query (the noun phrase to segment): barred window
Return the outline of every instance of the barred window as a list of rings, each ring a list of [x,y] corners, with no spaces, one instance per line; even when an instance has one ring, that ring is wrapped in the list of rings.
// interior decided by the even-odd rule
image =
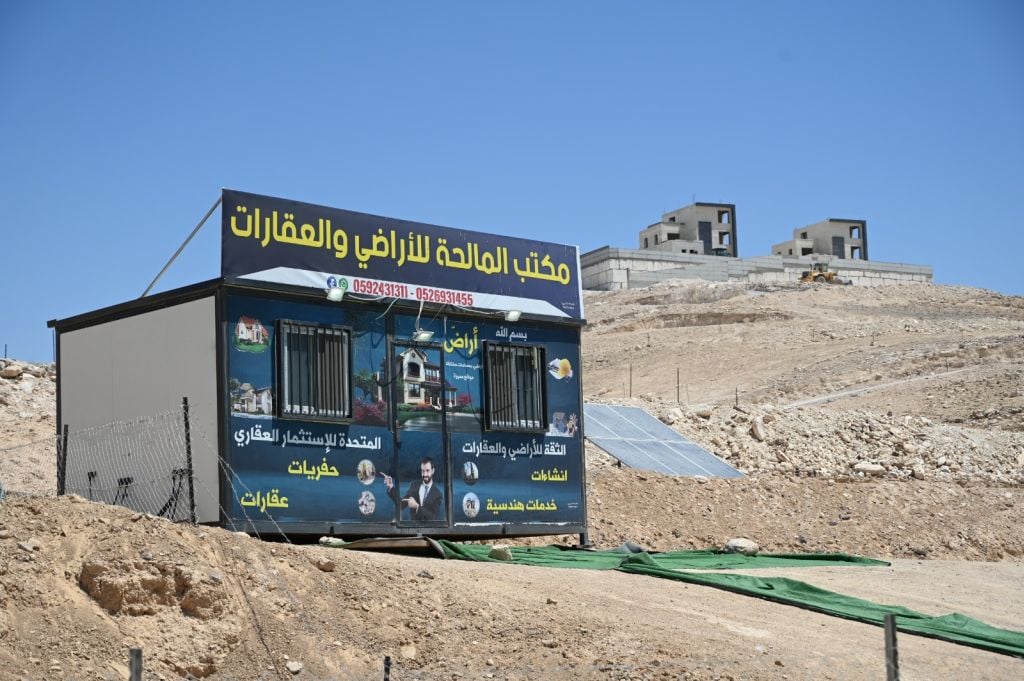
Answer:
[[[308,417],[316,419],[344,419],[351,416],[350,346],[348,330],[336,327],[281,321],[279,325],[279,371],[280,415],[284,417]]]
[[[486,347],[486,407],[487,427],[492,430],[541,431],[546,428],[544,383],[545,357],[543,348],[493,343],[487,342]]]

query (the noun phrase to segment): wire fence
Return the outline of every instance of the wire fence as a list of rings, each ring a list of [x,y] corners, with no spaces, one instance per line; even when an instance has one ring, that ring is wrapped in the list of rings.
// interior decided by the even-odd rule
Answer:
[[[687,370],[678,366],[674,368],[674,376],[671,367],[659,366],[635,365],[632,361],[618,364],[622,371],[617,378],[609,378],[606,383],[610,386],[591,396],[595,398],[610,399],[621,398],[625,399],[640,398],[673,402],[680,406],[715,404],[723,405],[730,404],[739,406],[742,399],[748,399],[738,387],[716,383],[714,378],[702,380],[700,384],[693,384]]]
[[[0,446],[0,500],[7,496],[52,496],[56,495],[54,448],[55,444],[53,436],[25,442]]]
[[[44,445],[52,445],[54,441],[52,437],[49,437],[4,447],[0,447],[0,456],[7,456],[28,448],[37,448]]]
[[[223,502],[252,490],[219,453],[219,447],[199,429],[193,429],[187,397],[183,399],[181,408],[91,427],[77,429],[67,423],[56,441],[56,489],[58,494],[75,494],[91,501],[118,505],[176,521],[196,522],[197,493],[207,495],[205,501],[219,509],[222,518],[232,515]],[[222,500],[214,492],[218,481],[207,481],[208,485],[198,485],[193,464],[193,454],[204,461],[216,461],[223,479],[227,481],[228,493]],[[285,531],[268,511],[252,513],[241,507],[246,521],[269,521],[276,531],[275,537],[290,543]],[[51,438],[0,449],[0,455],[27,447],[53,444]]]
[[[67,424],[57,442],[57,488],[59,494],[76,494],[88,500],[118,505],[172,520],[195,522],[194,478],[192,463],[188,406],[186,399],[181,409],[170,410],[154,415],[74,430]]]

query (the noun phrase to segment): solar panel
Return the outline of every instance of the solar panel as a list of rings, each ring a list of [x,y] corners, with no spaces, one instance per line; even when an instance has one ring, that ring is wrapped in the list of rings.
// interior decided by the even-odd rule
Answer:
[[[625,406],[597,404],[584,404],[585,436],[627,466],[664,473],[670,475],[734,478],[743,476],[740,472],[710,452],[684,437],[641,408]]]

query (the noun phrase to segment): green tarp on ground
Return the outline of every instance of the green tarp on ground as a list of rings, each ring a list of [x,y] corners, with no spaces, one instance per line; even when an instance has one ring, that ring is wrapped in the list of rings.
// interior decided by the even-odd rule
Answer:
[[[720,553],[711,550],[656,553],[627,553],[616,551],[584,551],[555,546],[535,547],[511,547],[512,562],[489,558],[490,547],[438,540],[447,558],[478,561],[501,562],[533,566],[623,571],[707,586],[778,602],[856,621],[882,626],[886,615],[895,614],[898,630],[1013,656],[1024,657],[1024,633],[992,627],[978,620],[957,613],[933,617],[899,606],[885,605],[829,591],[790,578],[771,578],[725,573],[681,572],[688,570],[850,565],[885,566],[888,562],[842,554],[772,554],[753,556]]]
[[[535,566],[593,569],[617,569],[630,556],[649,556],[656,560],[659,566],[671,569],[715,569],[795,567],[816,567],[854,564],[876,566],[889,566],[889,562],[844,554],[766,554],[754,556],[732,553],[724,553],[713,550],[699,550],[647,553],[634,553],[616,550],[592,551],[552,545],[537,547],[511,547],[512,562]],[[486,545],[458,543],[446,540],[437,540],[448,558],[497,562],[510,562],[488,557],[492,547]]]

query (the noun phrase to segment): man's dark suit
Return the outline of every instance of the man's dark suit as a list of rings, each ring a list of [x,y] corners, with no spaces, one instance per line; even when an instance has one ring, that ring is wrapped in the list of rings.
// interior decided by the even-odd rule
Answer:
[[[416,510],[410,510],[412,521],[429,521],[438,520],[443,500],[438,484],[435,480],[428,491],[424,500]],[[402,499],[411,497],[419,504],[422,480],[415,480],[410,485]],[[396,505],[400,504],[397,498],[397,488],[393,487],[389,492]]]

